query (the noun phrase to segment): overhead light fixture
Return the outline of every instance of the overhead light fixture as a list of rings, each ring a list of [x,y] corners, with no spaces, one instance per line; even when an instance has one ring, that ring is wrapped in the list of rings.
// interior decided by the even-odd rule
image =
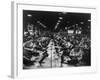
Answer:
[[[58,20],[58,24],[59,23],[62,21]]]
[[[32,17],[32,15],[31,14],[27,14],[28,17]]]
[[[59,17],[60,20],[64,19],[62,18],[64,17]]]
[[[84,24],[84,22],[80,22],[80,24]]]

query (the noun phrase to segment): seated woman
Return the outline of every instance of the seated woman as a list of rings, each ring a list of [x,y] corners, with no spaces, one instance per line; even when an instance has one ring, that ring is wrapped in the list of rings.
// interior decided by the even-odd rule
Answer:
[[[72,60],[68,63],[75,66],[77,66],[78,63],[79,65],[79,63],[82,59],[84,53],[83,52],[81,48],[79,47],[75,47],[77,48],[72,49],[69,55],[71,59]]]

